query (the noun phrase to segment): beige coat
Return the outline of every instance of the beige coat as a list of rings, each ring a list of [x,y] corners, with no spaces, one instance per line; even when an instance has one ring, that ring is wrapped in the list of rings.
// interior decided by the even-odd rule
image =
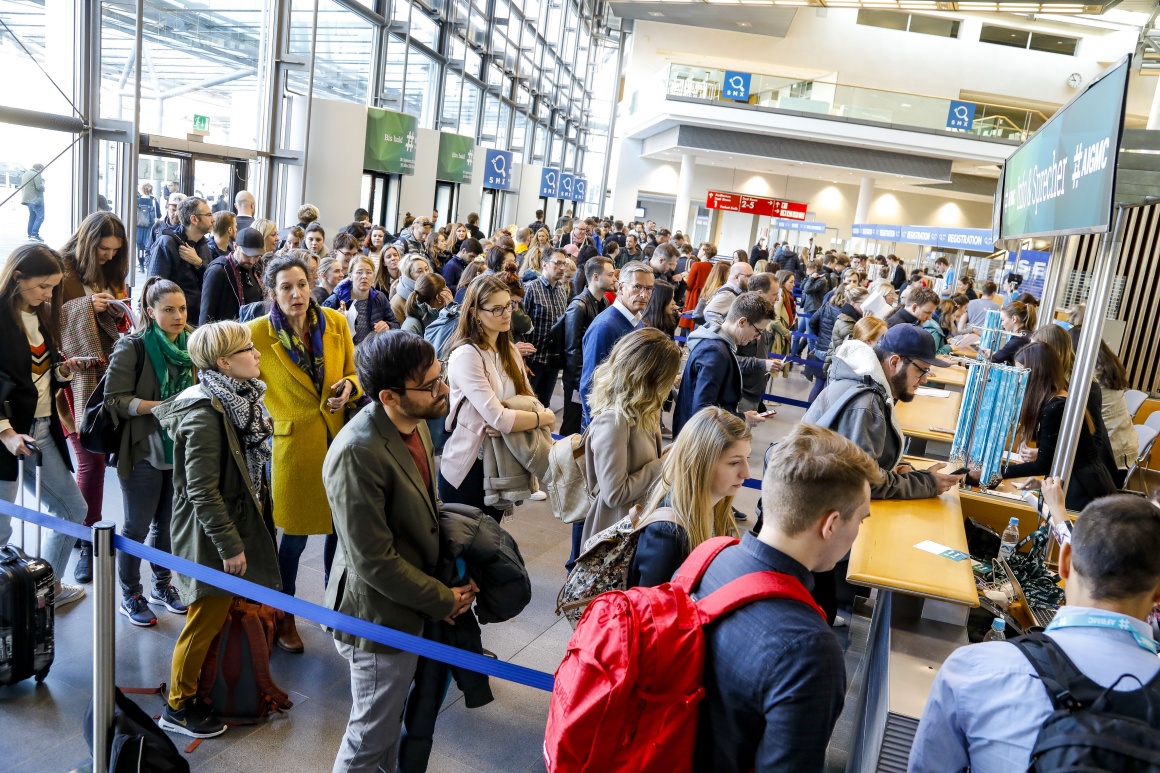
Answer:
[[[609,410],[598,414],[589,425],[585,446],[586,473],[589,489],[596,497],[584,522],[583,541],[621,520],[635,504],[643,504],[661,472],[661,437],[659,431],[648,432],[638,427],[630,427],[626,419],[616,411]]]

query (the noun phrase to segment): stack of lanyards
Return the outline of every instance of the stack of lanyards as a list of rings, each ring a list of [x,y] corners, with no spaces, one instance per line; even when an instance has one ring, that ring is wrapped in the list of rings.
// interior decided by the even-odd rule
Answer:
[[[978,469],[980,482],[984,487],[995,486],[1001,479],[1005,451],[1014,451],[1017,434],[1017,423],[1028,380],[1028,371],[1022,367],[997,365],[983,360],[969,361],[969,371],[950,455],[951,462]]]
[[[980,338],[978,356],[981,359],[1001,348],[1011,334],[1003,330],[1001,323],[1000,311],[996,309],[987,311],[983,326],[979,328]]]

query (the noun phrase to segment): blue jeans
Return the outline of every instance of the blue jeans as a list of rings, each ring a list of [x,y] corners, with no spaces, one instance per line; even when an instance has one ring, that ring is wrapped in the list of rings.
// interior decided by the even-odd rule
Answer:
[[[36,203],[27,203],[23,205],[29,208],[29,216],[27,230],[27,236],[31,239],[40,239],[39,228],[43,223],[45,218],[43,201]]]
[[[43,466],[37,468],[31,457],[26,457],[24,471],[24,484],[27,506],[32,510],[35,506],[34,500],[36,475],[41,474],[42,502],[48,513],[59,518],[79,524],[83,523],[87,512],[87,504],[78,487],[66,460],[61,454],[50,433],[50,417],[34,420],[30,434],[43,452]],[[75,538],[61,532],[51,531],[42,546],[41,555],[51,566],[58,582],[62,582]],[[17,495],[17,481],[0,481],[0,499],[15,503]],[[0,516],[0,545],[7,544],[12,533],[11,519],[7,516]]]
[[[149,536],[151,547],[171,553],[171,538],[170,531],[173,497],[173,470],[159,470],[143,459],[131,471],[129,477],[120,479],[125,513],[122,536],[142,544]],[[122,594],[126,598],[142,594],[141,573],[141,559],[119,550],[117,556],[117,567]],[[171,583],[171,571],[164,566],[152,565],[153,588],[160,589]]]
[[[793,357],[800,357],[802,351],[806,346],[808,341],[805,337],[794,336],[792,342],[792,347],[791,352]],[[808,333],[808,319],[800,315],[795,320],[793,332],[804,334]]]

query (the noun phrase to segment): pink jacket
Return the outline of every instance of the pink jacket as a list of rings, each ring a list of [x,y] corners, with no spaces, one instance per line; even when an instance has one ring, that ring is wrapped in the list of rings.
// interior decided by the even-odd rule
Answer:
[[[443,450],[439,471],[449,483],[458,488],[477,459],[489,425],[503,434],[511,433],[517,412],[502,405],[501,394],[508,396],[515,393],[513,382],[501,368],[495,368],[491,352],[483,352],[473,345],[465,344],[456,348],[450,355],[448,369],[450,411],[445,427],[451,431],[453,419],[456,425]],[[513,353],[520,362],[520,355],[513,347]]]

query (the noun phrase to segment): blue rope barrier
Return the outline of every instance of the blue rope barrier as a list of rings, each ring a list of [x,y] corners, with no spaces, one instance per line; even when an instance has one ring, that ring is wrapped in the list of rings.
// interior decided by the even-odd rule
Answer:
[[[117,534],[113,542],[115,548],[134,556],[229,592],[301,617],[326,627],[437,661],[544,691],[552,691],[555,675],[494,659],[352,617],[199,564],[129,539]],[[85,540],[91,540],[91,530],[77,524],[0,500],[0,513]]]

